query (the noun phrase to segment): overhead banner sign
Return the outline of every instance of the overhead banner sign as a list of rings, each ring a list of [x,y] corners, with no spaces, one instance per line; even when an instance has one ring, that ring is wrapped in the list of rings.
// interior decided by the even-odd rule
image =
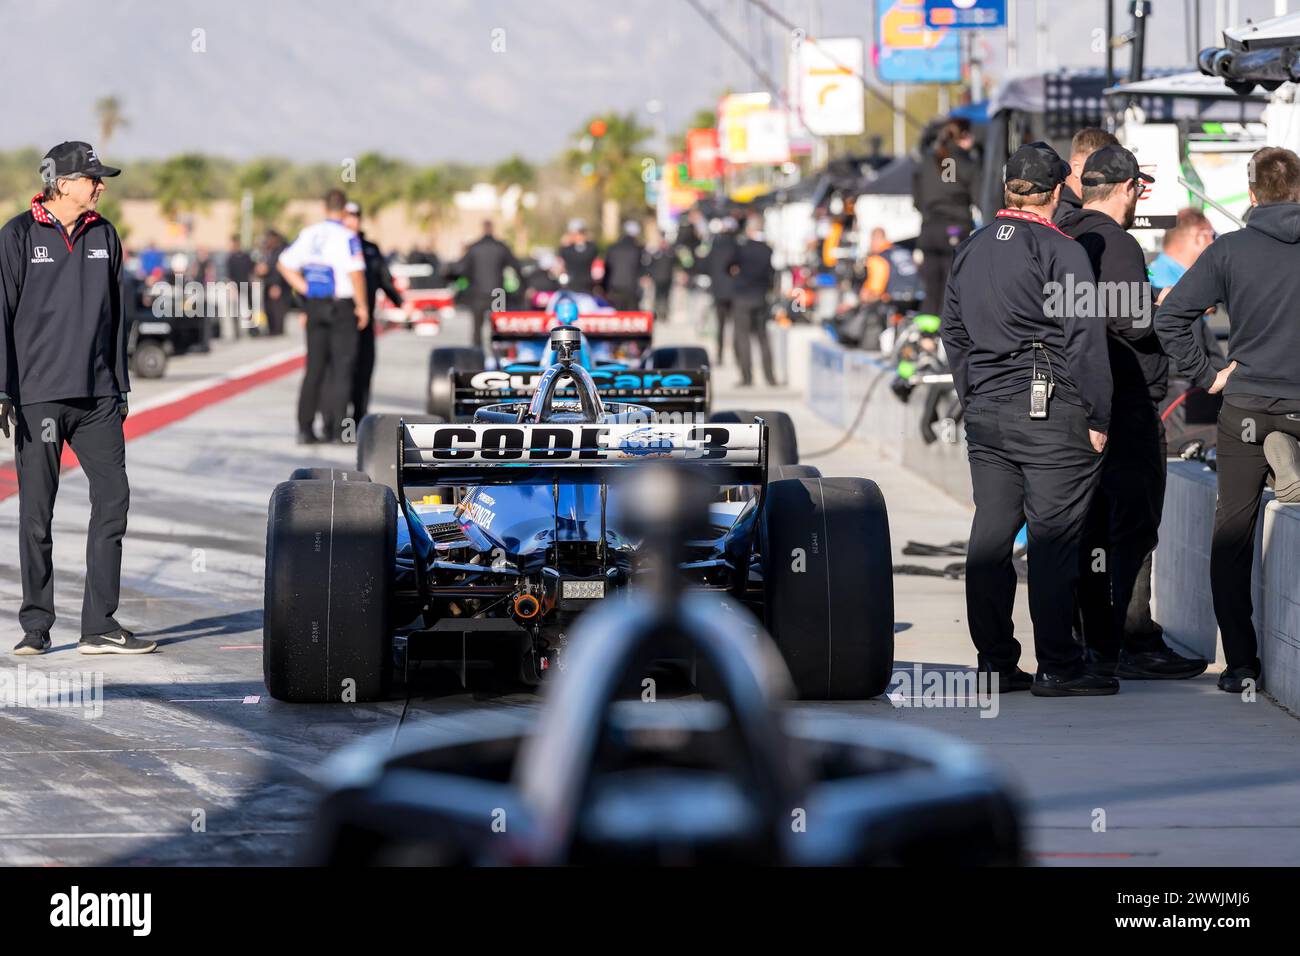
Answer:
[[[935,28],[966,29],[978,29],[1002,27],[1006,25],[1006,0],[925,0],[925,22],[928,27]]]
[[[720,101],[718,115],[719,151],[725,160],[734,165],[757,164],[782,164],[790,159],[788,117],[784,111],[772,108],[770,93],[730,94]]]
[[[961,53],[958,33],[951,29],[931,29],[926,26],[924,0],[877,0],[876,46],[874,52],[874,64],[877,76],[882,82],[913,84],[936,83],[956,83],[961,81]]]
[[[720,175],[719,136],[715,128],[698,128],[688,130],[686,138],[687,159],[689,178],[698,181],[717,179]]]
[[[815,136],[858,135],[864,133],[864,91],[860,77],[864,68],[864,44],[860,38],[839,38],[817,39],[807,38],[798,45],[798,94],[799,112],[805,128]]]

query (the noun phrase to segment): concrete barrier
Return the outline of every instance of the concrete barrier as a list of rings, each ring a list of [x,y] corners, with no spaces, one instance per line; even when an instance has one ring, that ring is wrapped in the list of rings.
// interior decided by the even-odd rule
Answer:
[[[899,400],[888,387],[894,371],[881,361],[860,350],[848,349],[824,338],[810,345],[807,400],[814,411],[831,423],[846,429],[857,419],[854,435],[871,445],[874,451],[888,460],[900,463],[919,474],[958,500],[968,503],[973,499],[963,430],[958,428],[950,441],[943,440],[927,443],[922,436],[921,423],[924,388],[917,389],[906,404]]]
[[[963,430],[951,441],[923,442],[920,429],[921,405],[919,389],[908,403],[901,403],[887,387],[892,371],[876,358],[825,339],[811,341],[808,354],[807,402],[820,417],[847,430],[854,422],[870,389],[866,408],[853,432],[884,459],[898,462],[965,504],[973,500]],[[1194,655],[1222,662],[1209,585],[1210,551],[1217,485],[1216,474],[1200,463],[1170,460],[1159,544],[1153,563],[1153,613],[1173,644]],[[1263,500],[1252,583],[1254,618],[1264,669],[1262,688],[1292,712],[1300,712],[1300,504],[1282,505],[1268,493]]]
[[[1217,484],[1217,474],[1199,463],[1171,461],[1160,537],[1153,567],[1154,614],[1172,640],[1201,656],[1222,662],[1210,588],[1210,554]],[[1253,620],[1258,638],[1263,666],[1262,688],[1292,712],[1300,713],[1300,542],[1300,505],[1279,503],[1267,492],[1263,499],[1252,574]]]

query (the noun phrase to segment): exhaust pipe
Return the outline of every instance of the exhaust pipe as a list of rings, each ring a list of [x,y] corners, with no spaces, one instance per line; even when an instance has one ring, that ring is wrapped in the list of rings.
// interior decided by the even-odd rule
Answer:
[[[528,621],[534,619],[541,613],[542,605],[538,598],[531,593],[525,592],[516,596],[513,601],[513,612],[515,617],[521,620]]]

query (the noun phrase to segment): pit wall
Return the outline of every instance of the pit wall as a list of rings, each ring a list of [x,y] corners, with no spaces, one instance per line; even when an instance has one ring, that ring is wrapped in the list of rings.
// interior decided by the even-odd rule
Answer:
[[[963,430],[958,427],[955,441],[924,442],[920,426],[922,390],[918,388],[907,403],[900,402],[888,386],[893,373],[878,359],[860,351],[842,348],[819,333],[788,349],[792,367],[806,353],[806,377],[790,376],[791,385],[804,385],[809,406],[823,419],[846,430],[856,420],[853,434],[883,458],[903,465],[963,504],[973,504]],[[1171,460],[1158,549],[1153,564],[1153,613],[1172,642],[1191,654],[1222,662],[1209,585],[1210,549],[1216,494],[1216,474],[1201,463]],[[1262,506],[1252,586],[1256,628],[1265,670],[1261,688],[1294,713],[1300,714],[1300,504],[1280,504],[1267,492]]]

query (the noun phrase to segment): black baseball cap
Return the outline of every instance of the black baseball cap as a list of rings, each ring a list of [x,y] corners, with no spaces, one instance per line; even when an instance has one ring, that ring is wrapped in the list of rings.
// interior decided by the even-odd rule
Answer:
[[[1022,180],[1030,183],[1033,188],[1029,189],[1028,193],[1048,192],[1064,181],[1069,173],[1069,166],[1049,144],[1040,141],[1022,145],[1008,160],[1005,169],[1005,183],[1014,180]]]
[[[41,165],[42,178],[51,182],[58,178],[81,176],[104,178],[117,176],[121,173],[120,169],[104,165],[99,159],[93,147],[89,143],[78,141],[68,141],[55,146],[47,152]]]
[[[1098,149],[1091,154],[1086,161],[1080,178],[1083,186],[1095,186],[1112,183],[1121,183],[1136,179],[1149,183],[1154,182],[1154,177],[1141,171],[1135,156],[1131,151],[1121,145],[1108,145]]]

